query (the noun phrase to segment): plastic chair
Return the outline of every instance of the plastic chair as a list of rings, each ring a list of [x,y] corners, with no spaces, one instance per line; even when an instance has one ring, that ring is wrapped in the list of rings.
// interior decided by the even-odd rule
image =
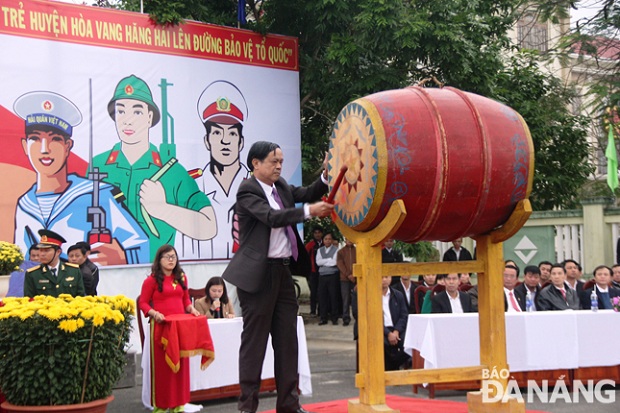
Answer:
[[[459,291],[465,292],[469,290],[475,286],[471,284],[462,284],[458,286]]]
[[[194,304],[196,300],[201,298],[205,296],[205,290],[204,288],[196,289],[190,288],[189,287],[188,292],[193,305]]]

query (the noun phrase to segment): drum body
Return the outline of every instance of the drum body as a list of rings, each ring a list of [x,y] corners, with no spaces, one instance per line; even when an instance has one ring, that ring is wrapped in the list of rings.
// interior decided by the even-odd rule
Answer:
[[[461,237],[470,237],[486,233],[501,225],[508,219],[518,202],[528,197],[532,186],[534,165],[533,146],[527,125],[516,111],[491,99],[447,87],[439,89],[414,87],[377,93],[351,102],[340,113],[334,126],[328,155],[330,183],[334,181],[342,165],[349,168],[335,198],[337,216],[348,226],[357,231],[367,231],[379,225],[394,200],[403,199],[408,215],[393,238],[407,242],[430,240],[450,241]]]

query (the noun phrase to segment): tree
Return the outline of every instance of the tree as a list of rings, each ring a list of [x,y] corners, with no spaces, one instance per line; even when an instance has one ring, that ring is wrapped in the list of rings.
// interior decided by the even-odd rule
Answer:
[[[316,179],[318,172],[315,168],[321,163],[335,118],[343,107],[353,99],[380,91],[404,87],[432,75],[451,86],[497,99],[520,111],[530,126],[536,149],[537,173],[532,199],[537,208],[573,207],[575,200],[565,194],[572,194],[588,174],[585,137],[580,119],[571,116],[568,110],[571,96],[563,91],[557,80],[543,74],[530,59],[505,57],[513,52],[507,32],[518,20],[520,3],[516,0],[446,0],[441,2],[426,0],[364,0],[352,1],[330,0],[247,0],[248,27],[262,33],[275,33],[299,37],[303,173],[306,180]],[[211,0],[205,3],[194,0],[150,0],[144,3],[145,10],[159,24],[174,24],[185,18],[229,25],[236,25],[237,0]],[[137,0],[121,0],[135,8]]]

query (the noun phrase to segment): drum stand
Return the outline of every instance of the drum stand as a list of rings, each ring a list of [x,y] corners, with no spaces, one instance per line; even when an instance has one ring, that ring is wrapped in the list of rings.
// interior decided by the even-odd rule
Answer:
[[[374,412],[399,413],[385,405],[385,386],[430,383],[442,383],[483,379],[483,371],[508,369],[507,361],[504,304],[502,275],[504,267],[502,243],[516,233],[525,224],[532,211],[528,199],[519,202],[511,215],[504,225],[486,234],[476,236],[477,246],[477,257],[475,261],[421,263],[381,263],[381,247],[383,242],[393,236],[403,222],[407,214],[404,201],[395,200],[382,222],[375,229],[365,232],[358,232],[345,225],[339,218],[335,221],[342,234],[357,246],[357,262],[354,266],[353,273],[357,280],[359,345],[359,372],[355,378],[356,387],[360,389],[359,399],[349,400],[348,413],[369,413]],[[456,273],[473,272],[478,273],[480,350],[481,365],[457,368],[399,370],[386,372],[383,363],[383,323],[381,277],[419,274]],[[470,392],[467,396],[469,413],[525,413],[525,404],[513,398],[497,402],[485,402],[482,392]],[[498,378],[500,385],[506,388],[507,379]]]

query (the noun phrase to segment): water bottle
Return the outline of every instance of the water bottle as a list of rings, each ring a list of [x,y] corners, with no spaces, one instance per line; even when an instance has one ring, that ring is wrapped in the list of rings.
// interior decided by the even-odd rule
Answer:
[[[594,287],[590,296],[591,304],[591,309],[593,312],[597,312],[598,310],[598,298]]]
[[[534,310],[533,307],[533,303],[532,298],[531,291],[528,290],[526,294],[526,310],[527,312],[531,312]]]

